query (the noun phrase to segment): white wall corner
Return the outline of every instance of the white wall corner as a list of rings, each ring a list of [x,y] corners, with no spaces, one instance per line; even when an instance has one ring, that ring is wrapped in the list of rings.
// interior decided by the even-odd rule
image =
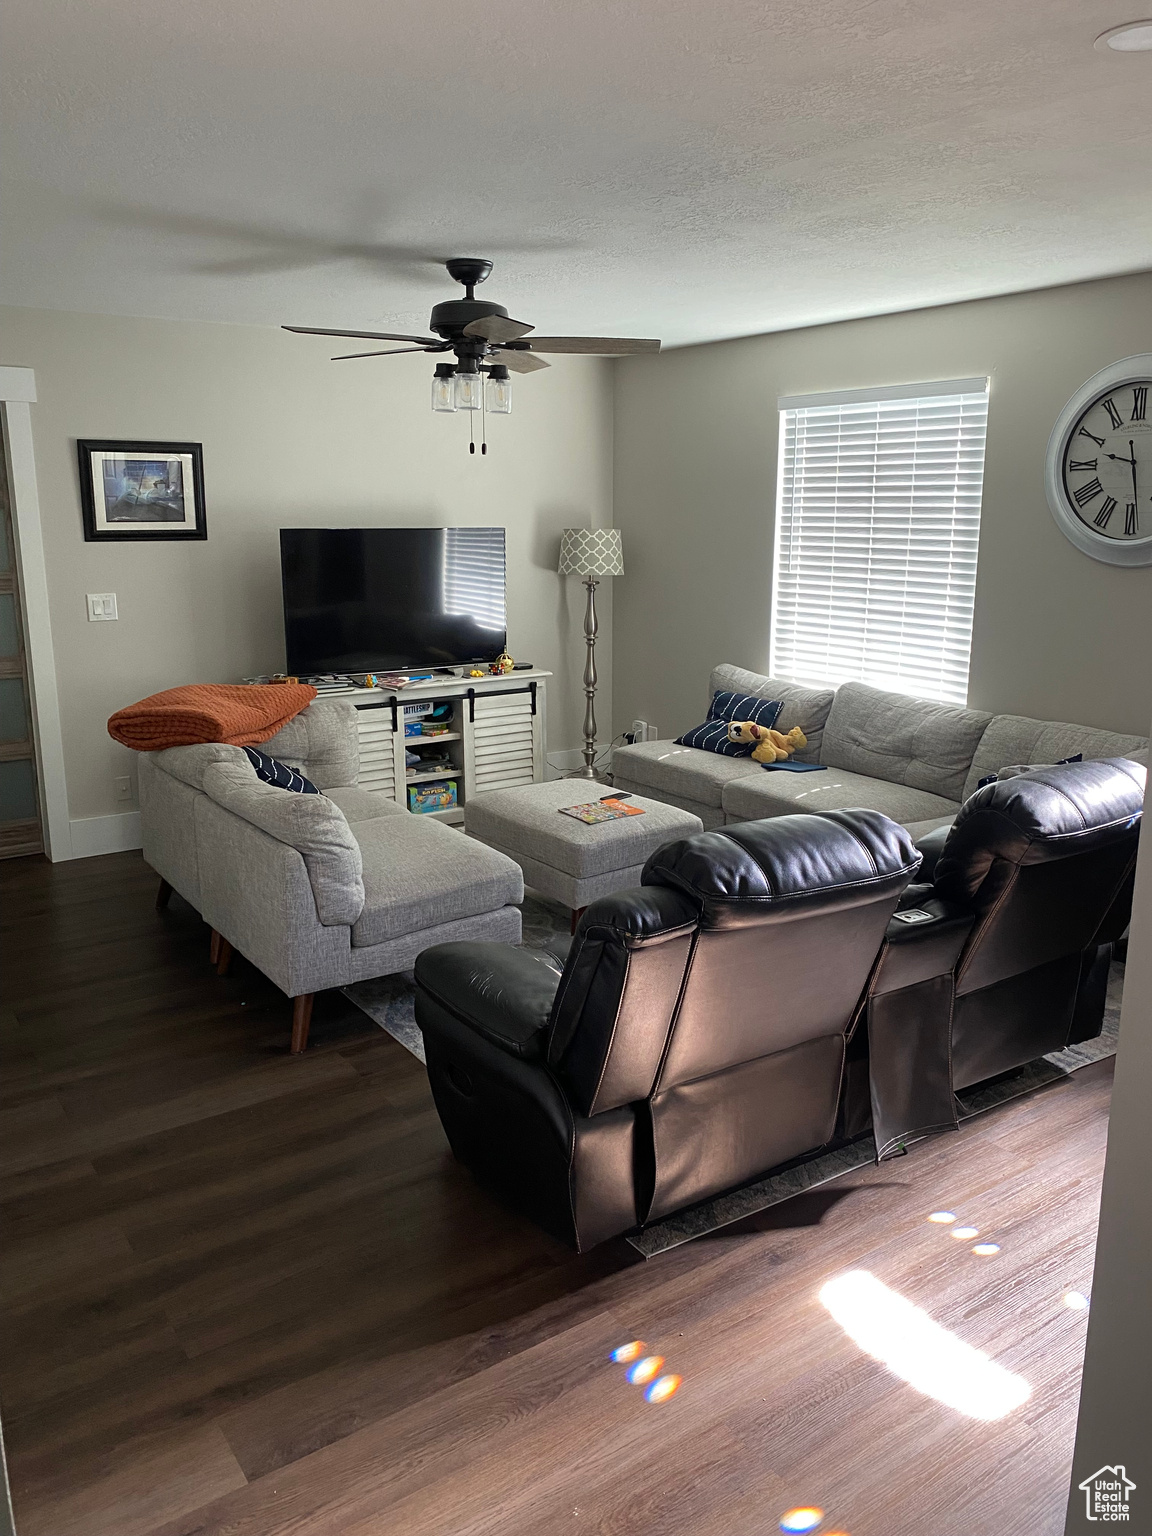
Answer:
[[[141,816],[139,811],[70,820],[70,857],[83,858],[138,849],[142,848]]]

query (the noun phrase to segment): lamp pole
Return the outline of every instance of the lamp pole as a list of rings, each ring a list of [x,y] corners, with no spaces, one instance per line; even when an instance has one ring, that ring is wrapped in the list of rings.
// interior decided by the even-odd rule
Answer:
[[[595,647],[598,630],[595,594],[599,582],[589,575],[586,579],[587,599],[584,627],[587,654],[583,677],[586,704],[583,723],[584,743],[583,751],[584,767],[578,771],[577,776],[589,779],[595,779],[595,767],[597,726],[594,704],[597,681]]]

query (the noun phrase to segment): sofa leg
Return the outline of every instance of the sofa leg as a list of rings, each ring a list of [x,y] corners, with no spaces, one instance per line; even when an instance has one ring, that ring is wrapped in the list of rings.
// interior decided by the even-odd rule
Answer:
[[[291,1053],[296,1054],[303,1053],[306,1049],[312,1013],[314,994],[297,995],[293,1000],[293,1015]]]
[[[219,957],[221,937],[217,930],[211,928],[210,933],[210,940],[209,955],[210,963],[214,966],[217,964]]]
[[[160,911],[167,909],[174,888],[161,876],[155,902],[155,910]]]
[[[222,935],[218,935],[218,943],[216,967],[217,974],[221,976],[227,974],[233,952],[231,943]]]

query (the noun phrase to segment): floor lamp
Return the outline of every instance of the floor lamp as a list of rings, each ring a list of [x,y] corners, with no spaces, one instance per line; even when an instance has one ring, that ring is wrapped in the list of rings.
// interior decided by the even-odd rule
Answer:
[[[600,578],[623,574],[622,542],[620,531],[614,528],[568,528],[563,530],[558,570],[560,574],[581,576],[587,589],[587,601],[584,626],[587,653],[583,679],[586,702],[583,727],[584,741],[584,766],[572,776],[594,779],[597,725],[594,706],[597,678],[595,651],[598,626],[594,594]]]

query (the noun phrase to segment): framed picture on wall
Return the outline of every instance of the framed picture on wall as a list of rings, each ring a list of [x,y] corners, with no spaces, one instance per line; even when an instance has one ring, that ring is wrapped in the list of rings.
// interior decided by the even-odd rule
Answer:
[[[126,540],[203,540],[207,538],[202,463],[202,446],[197,443],[142,442],[77,440],[85,541]]]

